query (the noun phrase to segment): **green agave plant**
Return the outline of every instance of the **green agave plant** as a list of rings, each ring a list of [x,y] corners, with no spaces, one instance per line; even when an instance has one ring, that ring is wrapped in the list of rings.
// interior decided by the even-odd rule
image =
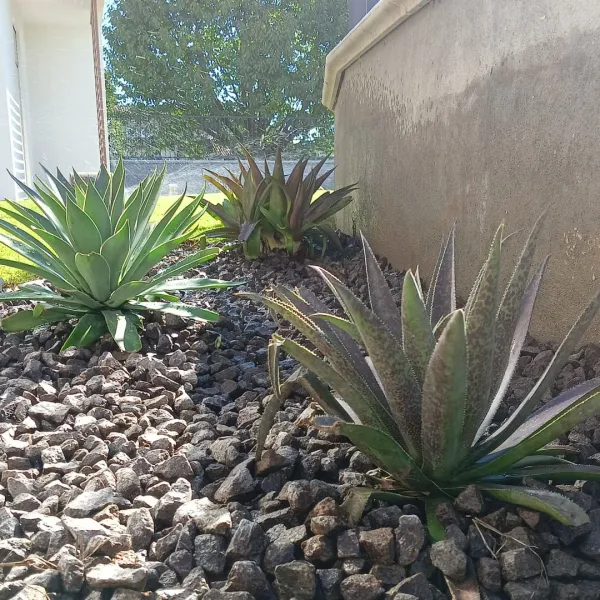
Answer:
[[[298,380],[329,416],[315,418],[314,425],[323,430],[346,436],[386,474],[372,479],[375,487],[362,490],[356,496],[364,503],[372,493],[424,499],[433,538],[443,538],[443,531],[433,516],[438,502],[455,496],[471,483],[492,497],[548,513],[564,524],[577,525],[588,521],[586,513],[569,499],[553,491],[523,484],[523,480],[557,481],[600,478],[600,467],[571,464],[563,458],[566,448],[553,444],[556,439],[581,421],[600,411],[600,378],[565,391],[535,411],[600,306],[600,294],[596,295],[567,335],[539,381],[506,422],[496,429],[490,428],[496,411],[505,397],[524,342],[547,259],[530,274],[535,246],[542,220],[534,226],[503,294],[499,280],[503,227],[497,230],[488,256],[464,308],[457,308],[455,294],[454,229],[443,246],[427,296],[422,291],[418,273],[408,272],[404,279],[401,308],[399,312],[369,244],[363,239],[371,309],[361,302],[344,284],[322,268],[316,268],[337,297],[349,318],[335,316],[310,292],[276,287],[273,297],[242,294],[262,302],[295,326],[315,347],[319,355],[291,339],[274,336],[270,350],[270,369],[275,392],[264,413],[259,435],[257,457],[285,395],[280,387],[277,355],[280,348],[299,361],[306,371]]]
[[[263,219],[261,209],[269,200],[270,187],[251,155],[247,153],[249,168],[245,167],[242,161],[238,158],[240,174],[236,175],[229,170],[226,176],[207,169],[208,174],[204,178],[226,196],[221,205],[202,200],[202,204],[209,213],[222,222],[222,227],[218,227],[206,233],[207,237],[222,238],[230,241],[241,242],[246,258],[251,259],[257,258],[261,255],[266,238],[271,238],[273,233],[272,229]],[[273,245],[275,240],[270,240]]]
[[[206,309],[181,303],[175,291],[230,287],[239,284],[202,278],[173,279],[179,275],[215,257],[219,249],[210,248],[197,252],[149,277],[148,273],[168,254],[194,235],[197,223],[204,211],[198,212],[202,196],[183,206],[184,192],[155,224],[150,221],[158,202],[164,172],[146,177],[127,199],[124,192],[125,170],[121,160],[112,175],[103,167],[94,182],[87,182],[74,172],[71,184],[59,171],[54,175],[47,171],[50,186],[39,180],[33,189],[12,177],[39,210],[32,209],[21,203],[7,201],[9,207],[1,211],[16,224],[0,218],[0,242],[24,258],[26,262],[0,259],[0,264],[24,270],[50,283],[54,290],[41,281],[21,284],[18,291],[0,294],[0,301],[32,301],[36,306],[31,310],[21,310],[3,319],[0,328],[7,332],[28,330],[42,324],[75,319],[79,321],[62,347],[89,345],[108,331],[123,351],[137,351],[142,347],[138,331],[144,311],[157,311],[204,321],[218,321],[218,314]]]
[[[310,250],[320,243],[324,253],[329,240],[342,250],[339,239],[333,229],[325,221],[352,201],[351,192],[356,189],[356,185],[347,186],[334,191],[327,191],[316,197],[322,185],[331,174],[333,169],[319,175],[327,159],[323,159],[305,176],[308,159],[299,160],[286,180],[281,152],[277,151],[272,174],[266,160],[263,172],[248,151],[244,150],[248,165],[247,167],[239,160],[240,175],[230,173],[226,176],[211,171],[204,177],[227,197],[221,206],[203,202],[209,213],[222,221],[223,227],[211,231],[209,235],[242,242],[246,256],[250,258],[257,258],[264,250],[283,249],[294,255],[305,244]]]
[[[343,251],[337,235],[331,226],[325,222],[329,218],[349,204],[353,200],[351,193],[358,188],[355,184],[343,187],[334,191],[326,191],[315,197],[322,185],[333,172],[332,169],[320,175],[319,174],[329,156],[324,158],[305,175],[308,159],[300,160],[295,166],[286,181],[283,166],[281,152],[277,150],[273,174],[268,174],[268,168],[266,164],[267,179],[272,185],[269,205],[261,208],[261,212],[280,237],[282,246],[293,255],[305,244],[311,249],[320,241],[324,254],[329,240],[342,252]]]

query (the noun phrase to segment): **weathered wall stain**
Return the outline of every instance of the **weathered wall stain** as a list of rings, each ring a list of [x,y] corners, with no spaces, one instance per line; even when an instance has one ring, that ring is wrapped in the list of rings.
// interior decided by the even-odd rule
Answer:
[[[599,288],[600,224],[600,3],[593,0],[507,0],[438,0],[415,14],[346,71],[336,110],[336,184],[341,185],[360,180],[356,206],[347,209],[339,221],[350,232],[353,220],[365,231],[376,251],[386,255],[398,268],[419,265],[425,277],[431,273],[442,237],[458,220],[458,289],[464,296],[477,273],[497,223],[505,220],[507,232],[524,229],[519,242],[544,208],[551,206],[539,249],[539,256],[553,254],[531,328],[535,334],[555,340],[566,332],[591,295]],[[508,243],[507,258],[516,258],[518,240]],[[600,340],[600,328],[597,323],[590,336]]]

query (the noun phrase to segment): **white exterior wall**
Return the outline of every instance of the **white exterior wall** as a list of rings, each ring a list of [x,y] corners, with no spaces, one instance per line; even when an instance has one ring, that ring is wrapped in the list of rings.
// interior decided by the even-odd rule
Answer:
[[[22,141],[19,135],[19,114],[18,110],[19,84],[17,73],[14,38],[12,6],[10,0],[0,0],[0,199],[15,196],[15,186],[5,170],[9,169],[13,172],[18,171],[22,166],[23,156],[13,151],[13,144],[18,144]]]
[[[100,157],[91,22],[91,0],[0,0],[0,198],[15,198],[15,186],[5,170],[16,171],[24,162],[27,166],[27,173],[19,173],[30,181],[36,175],[42,175],[40,163],[52,170],[59,168],[65,173],[74,168],[81,172],[97,172],[100,166]],[[16,154],[11,148],[8,95],[16,100],[20,97],[25,155]],[[13,25],[17,32],[19,55],[18,72],[15,60]],[[12,115],[14,131],[14,106]],[[14,158],[22,160],[18,165]]]
[[[28,135],[27,139],[30,168],[35,175],[40,173],[40,163],[53,170],[57,167],[66,173],[73,168],[81,172],[98,171],[100,164],[91,28],[88,20],[78,25],[66,25],[54,24],[50,27],[36,23],[26,23],[24,30],[24,65],[23,98]]]

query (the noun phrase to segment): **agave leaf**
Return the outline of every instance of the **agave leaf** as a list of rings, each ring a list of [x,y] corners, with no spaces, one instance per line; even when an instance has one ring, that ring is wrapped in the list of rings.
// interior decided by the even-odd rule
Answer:
[[[336,434],[348,437],[357,448],[394,477],[398,482],[405,482],[410,479],[423,479],[420,470],[409,454],[391,437],[375,428],[342,421],[329,417],[318,417],[313,421],[314,426],[325,431],[330,431]]]
[[[262,247],[261,234],[262,229],[260,225],[256,225],[253,229],[247,240],[244,242],[243,246],[245,257],[249,260],[253,260],[259,258],[261,251]]]
[[[491,423],[499,407],[507,392],[519,359],[522,347],[525,341],[539,288],[547,263],[547,257],[540,266],[530,282],[522,297],[520,311],[514,329],[514,335],[507,362],[504,365],[504,374],[498,385],[496,392],[487,413],[476,434],[475,441],[479,440],[484,434]],[[494,353],[494,366],[500,359],[496,353],[498,347],[496,343],[496,349]]]
[[[271,339],[268,346],[268,366],[273,392],[265,407],[260,421],[255,454],[257,460],[260,460],[266,439],[275,421],[276,414],[281,408],[285,400],[280,393],[279,350],[279,342]]]
[[[188,271],[197,266],[213,259],[219,254],[220,250],[217,248],[205,248],[164,269],[151,278],[149,282],[152,286],[147,289],[153,288],[163,283],[170,279]]]
[[[180,302],[175,303],[169,302],[130,302],[129,306],[138,309],[156,311],[191,319],[205,321],[215,322],[219,320],[218,313],[200,307],[187,305]]]
[[[106,323],[108,330],[122,352],[136,352],[141,349],[142,344],[137,327],[138,318],[133,315],[119,311],[113,311],[103,310],[102,314]]]
[[[352,192],[358,188],[354,185],[330,192],[326,192],[314,200],[307,209],[304,218],[305,224],[318,224],[332,216],[341,210],[353,201]]]
[[[259,222],[246,222],[242,224],[238,238],[239,241],[243,242],[247,242],[254,230],[257,226]]]
[[[9,267],[31,273],[42,279],[45,279],[61,290],[71,290],[74,286],[65,280],[57,274],[44,267],[39,267],[30,263],[5,259],[0,259],[0,264]]]
[[[427,300],[427,306],[431,320],[431,324],[435,326],[444,316],[456,310],[455,274],[455,262],[454,253],[456,224],[452,228],[443,250],[440,254],[434,273],[434,278],[431,283],[429,293]]]
[[[535,453],[534,455],[528,456],[521,460],[515,463],[511,467],[511,472],[515,472],[524,468],[545,465],[571,465],[572,463],[567,460],[552,455]]]
[[[380,417],[377,411],[373,408],[373,404],[366,401],[361,389],[356,383],[356,379],[341,375],[334,368],[311,351],[291,340],[274,335],[274,339],[279,340],[283,350],[298,361],[307,369],[312,372],[333,389],[337,391],[344,399],[363,424],[373,425],[381,430],[394,432],[394,423],[388,416]]]
[[[303,369],[297,369],[282,386],[279,377],[279,342],[273,339],[269,341],[268,354],[268,359],[269,371],[273,388],[273,392],[264,409],[259,425],[255,455],[258,460],[261,457],[266,439],[275,421],[276,414],[282,408],[283,404],[292,391]]]
[[[281,286],[275,286],[274,291],[281,298],[291,303],[295,308],[321,328],[326,337],[335,348],[347,361],[353,368],[374,397],[384,406],[388,408],[387,400],[371,368],[367,363],[356,341],[362,344],[362,340],[354,325],[349,322],[336,322],[336,318],[330,319],[313,319],[312,315],[315,310],[325,311],[329,308],[308,289],[302,289],[302,297]],[[349,333],[354,328],[355,338]]]
[[[56,256],[61,261],[72,276],[77,282],[83,291],[87,293],[91,293],[89,286],[78,270],[75,260],[75,251],[69,243],[62,238],[52,233],[39,228],[33,225],[32,231],[43,240]]]
[[[168,254],[190,238],[192,234],[188,233],[158,245],[145,255],[140,262],[127,269],[121,280],[125,282],[140,280],[143,277],[164,258]],[[135,242],[134,240],[132,247]]]
[[[85,203],[82,208],[96,226],[101,236],[101,240],[105,240],[112,235],[112,229],[111,218],[107,207],[101,194],[92,183],[90,183],[85,194]]]
[[[122,270],[129,252],[130,238],[130,230],[129,221],[125,221],[122,227],[112,236],[107,239],[102,245],[100,251],[101,256],[104,258],[110,267],[110,289],[114,291],[118,287]]]
[[[302,159],[296,163],[289,176],[285,187],[288,200],[295,199],[297,196],[298,190],[302,183],[306,167],[308,163],[308,159]]]
[[[141,244],[136,248],[132,246],[128,264],[128,272],[137,273],[137,269],[147,256],[160,244],[159,240],[163,238],[162,244],[167,243],[172,239],[169,235],[162,236],[168,228],[185,197],[185,192],[169,207],[161,219],[152,229],[148,236],[143,239]],[[133,276],[133,280],[139,277]]]
[[[94,299],[101,303],[105,302],[111,296],[111,270],[109,265],[105,258],[98,253],[93,252],[88,254],[77,253],[75,257],[75,261],[79,271],[86,281],[92,292]]]
[[[541,400],[544,394],[558,375],[584,333],[595,317],[600,307],[600,291],[590,302],[563,341],[542,376],[528,395],[504,424],[480,444],[481,451],[478,455],[500,445],[512,435],[525,421]]]
[[[397,431],[394,421],[389,413],[387,403],[376,390],[378,386],[360,353],[353,361],[354,353],[353,343],[350,338],[345,344],[344,332],[335,333],[329,326],[324,330],[320,330],[317,326],[307,315],[306,307],[302,307],[300,298],[297,302],[298,308],[292,304],[250,293],[243,293],[242,295],[263,303],[272,310],[280,314],[296,326],[332,364],[335,370],[344,378],[352,383],[354,389],[362,391],[362,403],[366,402],[372,411],[377,414],[380,421],[387,423],[387,428],[393,432]],[[337,388],[328,380],[321,378],[332,387]],[[284,294],[288,294],[289,290],[284,290]],[[331,331],[331,338],[326,334]],[[289,294],[292,299],[295,295]],[[341,395],[345,398],[344,394],[340,391]],[[312,297],[313,302],[317,297]]]
[[[424,380],[421,414],[422,422],[421,436],[425,471],[436,477],[444,477],[454,470],[462,456],[462,441],[460,433],[463,428],[466,405],[467,377],[467,352],[464,314],[463,310],[456,310],[445,328],[433,352]]]
[[[172,279],[147,290],[152,293],[158,292],[183,291],[209,289],[224,289],[242,286],[247,283],[244,281],[234,282],[215,279],[197,278],[187,278],[182,279]]]
[[[514,486],[510,486],[487,484],[477,486],[484,492],[504,502],[508,502],[548,514],[562,524],[574,527],[589,523],[589,518],[583,509],[568,498],[558,493],[545,490]]]
[[[93,310],[101,309],[104,306],[86,293],[79,290],[69,290],[68,292],[69,296],[73,298],[76,302],[89,308]]]
[[[0,228],[10,232],[11,236],[0,234],[0,242],[26,259],[37,265],[55,273],[71,285],[76,285],[77,278],[54,254],[50,252],[46,245],[23,229],[18,228],[10,223],[0,220]]]
[[[115,308],[119,307],[128,301],[144,294],[153,288],[153,282],[141,281],[132,281],[121,285],[115,290],[111,294],[109,298],[105,303],[107,307]]]
[[[113,231],[117,231],[115,228],[119,218],[124,209],[125,177],[125,171],[122,157],[120,157],[112,177],[111,198],[110,208],[111,212],[111,224]]]
[[[420,390],[411,366],[398,342],[378,316],[366,307],[351,291],[336,278],[321,268],[314,267],[320,274],[332,290],[358,329],[386,396],[390,410],[399,428],[404,444],[412,456],[416,458],[420,456],[420,426],[421,422],[420,407]]]
[[[6,333],[26,331],[37,327],[44,324],[62,321],[66,321],[77,316],[76,313],[57,308],[47,308],[41,314],[34,316],[34,310],[21,310],[0,320],[0,329]]]
[[[94,184],[95,187],[101,196],[101,197],[105,196],[108,190],[110,196],[110,190],[108,189],[110,185],[110,175],[106,168],[104,164],[101,164],[99,172]]]
[[[321,407],[328,414],[349,422],[353,420],[340,403],[317,376],[310,372],[305,372],[299,379],[299,383],[308,393]]]
[[[81,318],[62,346],[61,352],[71,347],[82,347],[87,346],[101,338],[107,331],[107,327],[102,315],[94,313],[89,313]]]
[[[343,255],[345,254],[344,248],[341,243],[340,239],[334,228],[329,225],[325,223],[321,223],[313,229],[322,235],[323,250],[322,257],[325,255],[328,239],[333,244],[338,252]]]
[[[501,243],[503,227],[501,224],[496,233],[484,269],[480,284],[477,288],[470,313],[466,314],[466,330],[468,353],[467,390],[467,399],[462,437],[463,456],[468,453],[478,430],[488,411],[494,355],[494,342],[495,318],[497,310],[500,267]]]
[[[409,270],[404,277],[402,299],[402,305],[403,345],[405,354],[414,371],[418,384],[422,387],[428,367],[436,342],[430,323],[423,300],[412,272]]]
[[[355,325],[350,321],[329,313],[317,313],[309,315],[311,316],[309,317],[322,327],[325,323],[333,325],[346,333],[359,343],[362,343],[362,339]]]
[[[510,470],[507,475],[520,478],[529,478],[557,481],[565,480],[569,481],[582,480],[600,480],[600,467],[588,465],[584,465],[572,464],[564,461],[565,464],[554,464],[533,466]]]
[[[457,480],[472,481],[474,477],[484,476],[503,472],[514,464],[538,450],[569,430],[580,422],[600,412],[600,391],[598,380],[592,380],[564,392],[544,407],[537,411],[509,438],[502,445],[497,447],[494,453],[482,459],[475,468],[458,476]]]
[[[361,238],[365,255],[365,262],[370,301],[372,310],[384,323],[390,332],[396,339],[400,343],[402,343],[402,323],[399,309],[397,307],[386,280],[381,270],[374,254],[368,242],[361,232]]]
[[[513,340],[517,323],[522,310],[523,298],[525,291],[529,286],[528,281],[536,245],[547,211],[545,211],[537,220],[527,240],[502,298],[496,319],[493,384],[493,389],[498,388],[505,375],[507,367],[510,361],[510,351],[513,346]]]
[[[99,251],[102,243],[102,237],[94,221],[74,202],[69,202],[67,206],[66,215],[70,239],[75,250],[83,254],[87,254]]]

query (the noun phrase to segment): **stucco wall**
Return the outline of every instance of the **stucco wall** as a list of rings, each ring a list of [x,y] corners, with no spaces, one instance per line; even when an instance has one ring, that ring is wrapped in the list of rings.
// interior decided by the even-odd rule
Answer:
[[[23,101],[28,131],[28,153],[33,174],[40,174],[39,164],[42,163],[52,169],[58,167],[68,172],[73,167],[82,172],[98,170],[100,164],[93,55],[89,10],[79,12],[81,17],[77,23],[72,20],[65,24],[26,23],[24,29],[24,54]]]
[[[460,294],[467,295],[498,222],[505,220],[508,231],[529,228],[545,207],[551,206],[538,254],[553,254],[531,330],[545,339],[557,339],[566,332],[591,295],[600,287],[600,2],[592,0],[432,0],[346,70],[336,106],[336,186],[360,181],[357,202],[339,218],[344,229],[363,228],[377,252],[386,255],[397,268],[421,265],[421,272],[429,279],[443,235],[458,221],[457,283]],[[588,336],[600,340],[598,322]],[[506,254],[511,259],[518,244],[512,241]]]

